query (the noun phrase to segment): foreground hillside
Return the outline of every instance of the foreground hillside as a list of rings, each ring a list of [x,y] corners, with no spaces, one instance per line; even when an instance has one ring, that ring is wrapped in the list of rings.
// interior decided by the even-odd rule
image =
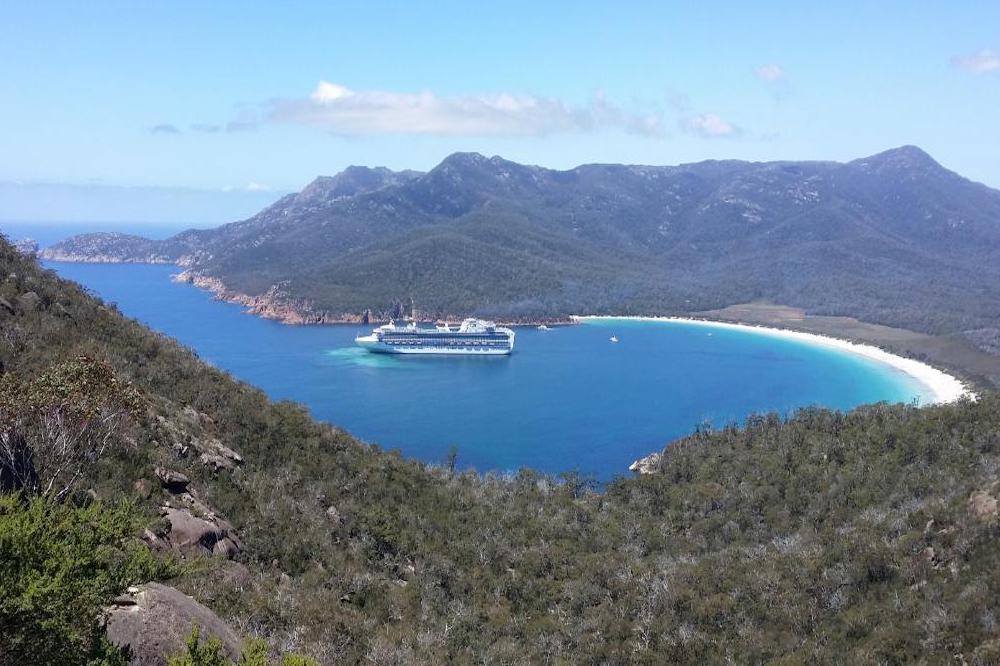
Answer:
[[[771,660],[872,663],[936,662],[995,663],[1000,657],[1000,559],[997,497],[1000,490],[1000,398],[988,393],[979,402],[929,408],[876,405],[845,414],[810,409],[785,422],[774,416],[752,417],[745,427],[699,432],[668,447],[655,474],[612,482],[600,493],[573,473],[553,480],[525,470],[512,478],[460,473],[407,461],[313,420],[298,406],[276,402],[199,361],[192,353],[121,315],[0,243],[0,360],[6,382],[27,381],[82,355],[107,364],[112,375],[139,391],[144,409],[123,438],[125,446],[93,467],[66,502],[135,498],[149,530],[144,543],[182,558],[182,567],[144,567],[141,572],[195,595],[245,637],[262,636],[274,650],[303,652],[325,663],[757,663]],[[2,642],[45,617],[12,612],[0,602],[0,656],[10,647]],[[211,525],[211,541],[183,541],[189,515]]]
[[[713,161],[669,167],[588,165],[560,172],[467,153],[454,154],[426,174],[353,167],[332,178],[320,178],[299,193],[284,198],[252,218],[209,231],[188,231],[164,241],[101,235],[74,238],[46,251],[46,257],[89,260],[174,261],[190,269],[186,277],[229,298],[239,299],[260,314],[294,322],[353,320],[416,313],[434,317],[476,314],[507,320],[539,320],[584,313],[653,314],[692,312],[763,300],[804,308],[814,314],[841,315],[935,334],[967,331],[992,339],[1000,333],[1000,193],[949,172],[916,147],[907,146],[847,163]]]

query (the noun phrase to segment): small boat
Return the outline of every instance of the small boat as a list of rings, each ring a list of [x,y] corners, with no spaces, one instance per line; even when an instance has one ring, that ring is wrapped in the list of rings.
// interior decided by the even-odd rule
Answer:
[[[542,331],[547,331],[552,330],[547,326],[543,324],[542,324],[537,327],[537,330]]]
[[[610,337],[610,342],[614,343],[618,343],[619,341],[618,337],[613,335],[613,336]]]

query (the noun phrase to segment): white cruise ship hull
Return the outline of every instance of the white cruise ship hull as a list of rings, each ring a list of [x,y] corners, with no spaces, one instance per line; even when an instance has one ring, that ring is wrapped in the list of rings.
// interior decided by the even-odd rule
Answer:
[[[513,350],[509,347],[486,347],[464,346],[445,347],[441,346],[409,346],[405,347],[383,343],[374,336],[363,336],[355,339],[357,344],[371,352],[377,353],[396,354],[431,355],[509,355]]]

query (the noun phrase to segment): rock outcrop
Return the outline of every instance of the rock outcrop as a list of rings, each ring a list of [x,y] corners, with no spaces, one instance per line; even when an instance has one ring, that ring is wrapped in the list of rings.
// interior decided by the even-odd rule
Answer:
[[[169,529],[161,537],[170,547],[184,556],[217,555],[231,559],[242,550],[242,544],[236,535],[231,524],[212,513],[204,517],[196,515],[188,508],[163,507],[162,514]]]
[[[998,499],[986,491],[976,491],[971,494],[969,501],[969,509],[975,517],[983,521],[989,521],[997,519],[998,513]]]
[[[187,457],[195,453],[201,463],[215,472],[235,470],[245,461],[240,453],[225,445],[216,437],[212,436],[212,428],[211,419],[188,406],[179,412],[176,419],[168,419],[162,416],[157,417],[161,436],[180,457]]]
[[[317,309],[309,301],[291,298],[287,292],[285,283],[273,285],[265,292],[259,295],[253,296],[231,290],[218,278],[204,275],[192,270],[188,270],[174,276],[174,281],[188,283],[211,292],[217,299],[241,305],[246,308],[246,313],[292,325],[323,324],[368,324],[372,318],[370,310],[359,313],[347,313],[335,314]]]
[[[15,250],[27,256],[36,256],[39,252],[39,246],[38,242],[30,238],[24,238],[13,243]]]
[[[128,593],[119,597],[107,611],[107,634],[110,641],[119,646],[129,648],[134,666],[166,666],[169,657],[182,653],[185,648],[185,641],[195,624],[199,625],[203,640],[213,636],[221,641],[225,652],[234,662],[239,657],[240,639],[232,629],[208,608],[173,588],[157,583],[149,583],[137,588],[130,588]]]
[[[145,531],[143,539],[154,550],[172,550],[185,558],[210,555],[232,559],[243,550],[243,545],[231,524],[199,499],[196,491],[190,487],[188,477],[180,472],[157,467],[155,473],[163,489],[174,497],[161,508],[161,523],[156,527]]]
[[[18,305],[23,312],[33,312],[41,305],[41,299],[35,291],[29,291],[20,295],[17,300],[18,301]]]
[[[344,523],[344,519],[336,506],[330,505],[326,511],[326,515],[331,524],[335,527],[341,527]]]
[[[176,494],[187,492],[189,481],[187,476],[179,472],[158,467],[154,472],[164,489],[171,493]]]
[[[635,473],[642,474],[647,474],[654,473],[659,470],[660,464],[662,457],[662,453],[654,453],[635,461],[629,466],[629,470]]]

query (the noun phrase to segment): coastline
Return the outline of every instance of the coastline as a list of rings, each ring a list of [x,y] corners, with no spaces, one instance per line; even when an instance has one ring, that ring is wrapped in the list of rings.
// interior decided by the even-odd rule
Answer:
[[[963,381],[948,373],[924,362],[892,353],[873,345],[830,336],[790,329],[741,323],[737,323],[687,317],[665,316],[621,316],[583,315],[570,317],[575,321],[631,321],[674,322],[707,327],[744,331],[822,346],[853,354],[885,364],[906,375],[925,388],[930,397],[921,405],[948,404],[965,398],[976,400],[977,396]]]
[[[324,325],[369,323],[365,314],[354,315],[350,314],[333,315],[324,311],[315,310],[309,303],[289,299],[278,285],[274,285],[264,294],[253,296],[231,290],[218,278],[202,275],[191,269],[187,269],[171,276],[171,280],[178,283],[186,283],[209,292],[218,300],[243,306],[245,313],[289,325]]]
[[[886,351],[872,344],[860,343],[837,337],[778,327],[677,316],[635,316],[586,315],[570,317],[575,323],[587,320],[673,322],[719,329],[735,330],[791,340],[817,345],[856,355],[885,364],[905,374],[922,386],[932,397],[920,406],[952,403],[962,399],[977,400],[977,395],[960,379],[929,364]],[[657,451],[634,461],[627,469],[636,474],[648,474],[658,472],[663,456],[663,451]]]
[[[242,306],[246,314],[292,326],[335,325],[372,325],[383,324],[403,316],[385,312],[374,312],[370,309],[360,312],[333,312],[316,308],[309,302],[303,299],[293,299],[278,285],[273,285],[263,294],[251,295],[234,290],[218,278],[204,275],[191,267],[187,258],[167,259],[136,257],[125,258],[111,255],[84,255],[53,253],[46,249],[38,252],[36,256],[41,260],[62,263],[95,264],[124,264],[171,265],[181,270],[171,275],[171,281],[183,284],[188,284],[209,292],[217,300]],[[508,326],[536,326],[540,325],[557,326],[570,325],[574,323],[571,317],[542,317],[536,318],[505,320],[495,319],[498,324]],[[461,321],[471,314],[439,317],[425,316],[430,320]]]
[[[297,326],[322,325],[376,325],[388,323],[394,319],[406,318],[406,314],[396,314],[388,312],[375,312],[369,309],[359,313],[346,312],[336,313],[315,308],[309,301],[292,299],[282,289],[280,285],[274,285],[265,293],[253,296],[232,290],[221,279],[203,275],[192,269],[186,269],[171,276],[173,282],[189,284],[209,292],[218,300],[243,306],[246,314],[257,316],[287,325]],[[571,317],[552,317],[517,320],[495,320],[498,324],[506,326],[536,326],[544,324],[550,326],[570,325],[574,323]],[[460,321],[471,315],[452,315],[437,317],[416,311],[418,318],[441,321]]]
[[[519,320],[497,320],[500,324],[512,326],[565,325],[584,320],[607,320],[676,322],[720,328],[727,328],[774,336],[827,347],[854,354],[885,364],[906,375],[923,387],[931,397],[921,404],[946,404],[963,398],[976,399],[976,394],[966,382],[928,363],[887,351],[869,342],[857,342],[841,337],[775,326],[683,316],[589,315],[571,315],[567,317],[535,318]],[[309,302],[290,298],[278,285],[274,285],[264,294],[253,296],[234,291],[217,278],[202,275],[181,261],[130,261],[120,258],[80,258],[76,261],[46,256],[43,251],[38,256],[51,261],[69,261],[76,263],[172,263],[183,270],[172,276],[172,281],[190,284],[210,292],[217,300],[243,305],[246,313],[290,325],[378,324],[392,319],[387,313],[333,313],[317,309]]]

